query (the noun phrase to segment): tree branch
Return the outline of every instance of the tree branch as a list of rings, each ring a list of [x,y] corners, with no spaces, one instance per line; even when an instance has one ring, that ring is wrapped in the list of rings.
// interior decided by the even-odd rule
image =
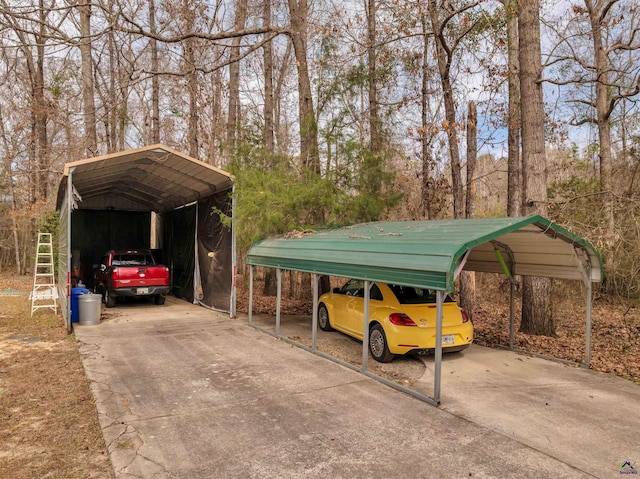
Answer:
[[[603,7],[598,19],[599,23],[601,24],[604,22],[605,18],[610,10],[619,0],[612,0],[607,3]]]
[[[136,28],[128,28],[118,25],[112,25],[111,28],[124,33],[135,34],[156,40],[165,43],[178,43],[188,39],[197,38],[212,41],[224,40],[253,35],[260,35],[270,33],[281,34],[290,32],[289,28],[280,28],[269,26],[245,29],[235,31],[223,32],[214,34],[197,32],[188,32],[184,34],[169,36],[165,36],[147,31],[121,11],[115,15],[124,19],[126,23],[134,26]]]
[[[179,76],[185,76],[189,74],[197,72],[199,73],[208,74],[225,67],[235,62],[243,59],[255,51],[263,47],[267,43],[280,34],[281,33],[274,33],[268,37],[264,39],[260,42],[249,47],[239,56],[232,60],[230,59],[208,68],[200,67],[195,67],[187,71],[178,72],[168,71],[158,71],[156,72],[143,69],[137,71],[141,74],[146,74],[150,76],[156,75]]]

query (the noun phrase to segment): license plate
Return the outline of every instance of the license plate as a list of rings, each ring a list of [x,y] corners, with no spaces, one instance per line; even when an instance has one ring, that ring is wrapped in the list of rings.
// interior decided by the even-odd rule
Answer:
[[[136,293],[139,295],[145,295],[149,293],[149,292],[148,288],[137,288]],[[444,341],[444,337],[443,340]],[[444,342],[442,343],[444,344]]]
[[[442,344],[445,345],[449,345],[454,344],[454,335],[443,335],[442,338]]]

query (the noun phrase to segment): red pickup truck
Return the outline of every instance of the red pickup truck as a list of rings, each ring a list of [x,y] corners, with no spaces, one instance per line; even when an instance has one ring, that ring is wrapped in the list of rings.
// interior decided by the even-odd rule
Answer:
[[[150,250],[111,250],[104,255],[96,271],[95,278],[95,291],[103,295],[103,299],[107,307],[111,308],[115,306],[117,297],[126,297],[153,296],[156,305],[161,305],[165,303],[165,298],[170,289],[170,275],[169,270],[166,266],[157,264]]]

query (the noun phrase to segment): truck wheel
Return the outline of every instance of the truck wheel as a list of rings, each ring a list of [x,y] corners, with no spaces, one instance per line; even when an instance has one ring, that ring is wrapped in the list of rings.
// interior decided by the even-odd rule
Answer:
[[[156,295],[154,299],[156,305],[161,305],[165,304],[165,301],[166,297],[162,295]]]
[[[116,297],[110,294],[108,289],[105,289],[104,297],[105,303],[107,308],[112,308],[116,306]]]

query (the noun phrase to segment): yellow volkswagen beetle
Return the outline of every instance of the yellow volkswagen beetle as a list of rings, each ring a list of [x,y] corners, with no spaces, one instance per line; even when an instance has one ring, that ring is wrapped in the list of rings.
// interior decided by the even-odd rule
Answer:
[[[370,292],[369,333],[369,349],[373,358],[381,363],[390,362],[395,356],[409,353],[428,354],[436,349],[436,291],[423,288],[373,283]],[[364,308],[364,281],[351,279],[343,286],[323,295],[319,298],[318,313],[318,323],[321,329],[327,331],[335,329],[358,339],[363,340]],[[443,352],[459,351],[466,348],[472,343],[474,332],[472,323],[467,314],[447,294],[443,304],[443,319],[442,344]]]

